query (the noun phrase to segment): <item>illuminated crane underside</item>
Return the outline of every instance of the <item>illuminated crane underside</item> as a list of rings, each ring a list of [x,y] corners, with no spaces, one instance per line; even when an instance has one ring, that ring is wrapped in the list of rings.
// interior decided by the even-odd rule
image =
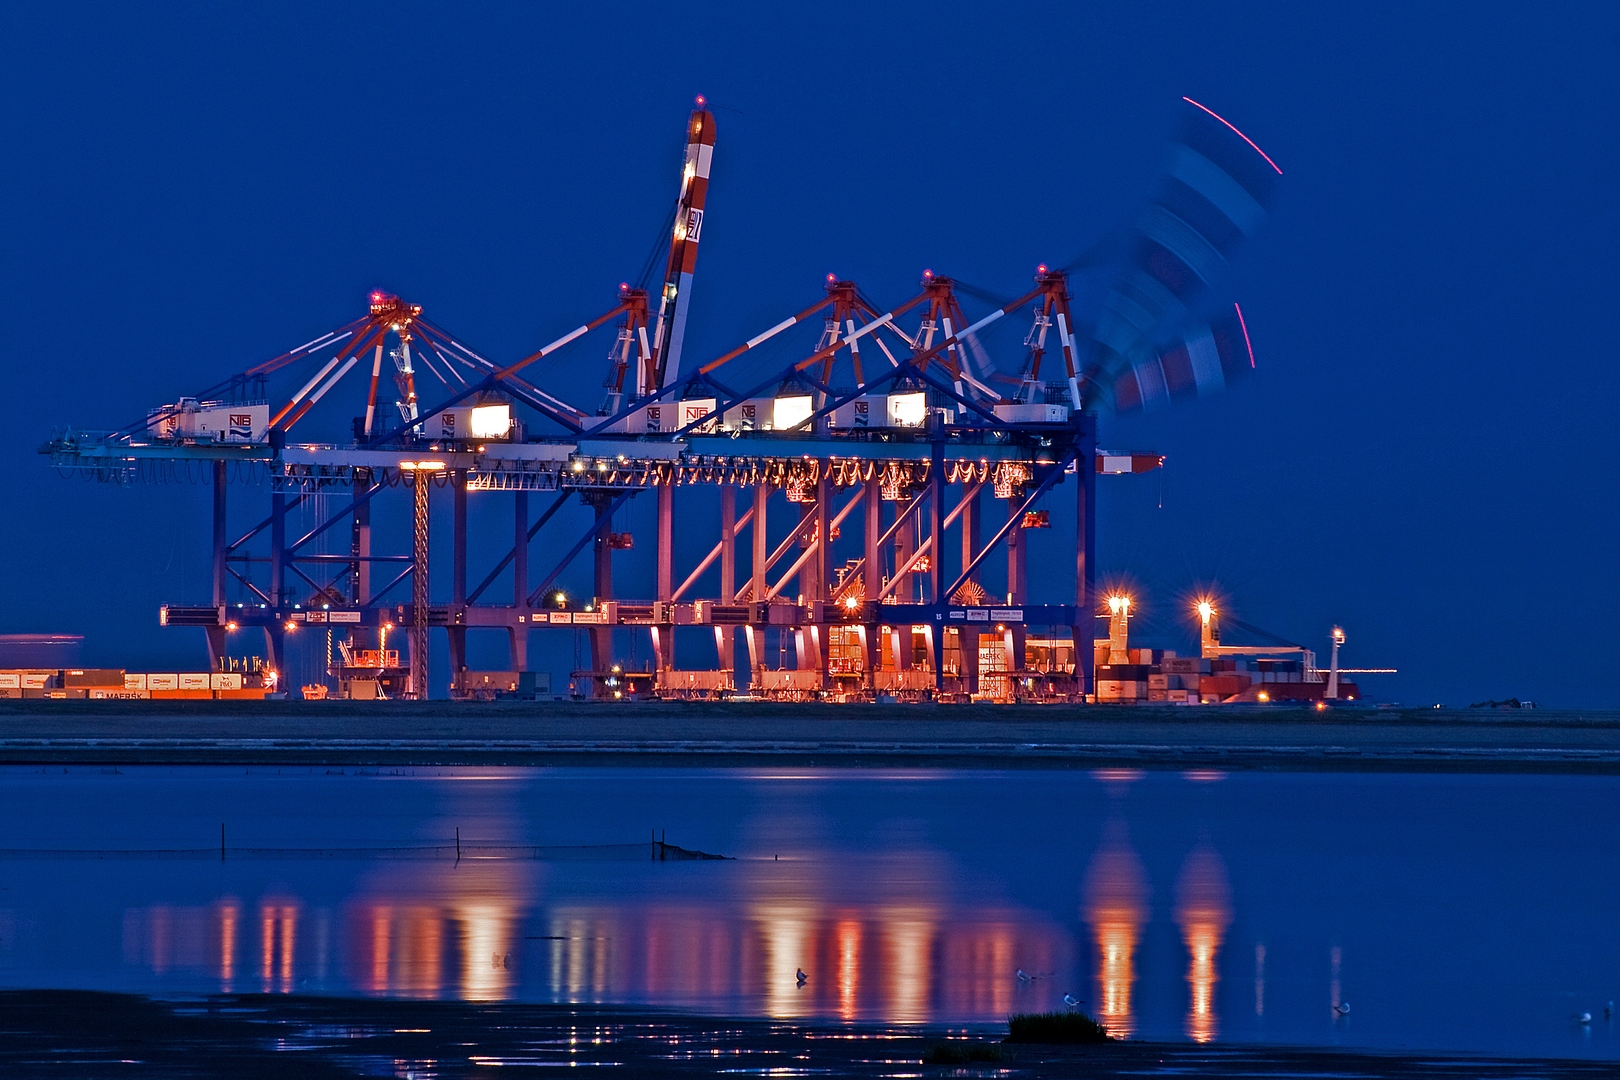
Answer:
[[[741,690],[778,698],[989,695],[1002,699],[1081,700],[1091,688],[1095,613],[1095,476],[1157,469],[1159,456],[1099,454],[1094,406],[1143,407],[1216,390],[1253,363],[1239,313],[1164,342],[1152,328],[1184,309],[1207,267],[1259,219],[1254,172],[1241,185],[1208,161],[1230,151],[1185,134],[1174,177],[1240,227],[1220,241],[1142,228],[1139,254],[1110,295],[1088,366],[1079,349],[1065,273],[1041,267],[1033,290],[969,324],[949,279],[928,274],[917,297],[882,313],[852,283],[829,276],[825,298],[687,375],[679,358],[713,147],[713,115],[694,111],[666,274],[655,315],[646,290],[622,285],[616,306],[518,363],[497,367],[392,295],[373,293],[369,315],[117,433],[62,433],[45,448],[60,469],[121,483],[163,472],[203,470],[214,485],[211,604],[164,606],[164,625],[204,627],[214,657],[225,655],[227,628],[263,627],[280,671],[290,627],[409,628],[413,695],[425,696],[427,630],[444,628],[452,673],[465,672],[468,629],[507,630],[513,671],[526,670],[529,631],[587,630],[591,660],[576,680],[593,697],[643,689],[669,696],[714,696]],[[619,319],[603,408],[589,414],[522,378],[526,366]],[[622,597],[614,592],[615,552],[632,546],[613,521],[637,494],[656,503],[652,596]],[[1039,585],[1068,571],[1029,572],[1026,531],[1048,524],[1054,490],[1068,490],[1076,537],[1073,591],[1056,597]],[[290,429],[354,369],[367,375],[369,389],[352,445],[297,442]],[[824,331],[811,354],[741,393],[719,381],[719,369],[777,334],[818,321]],[[512,546],[480,579],[469,578],[468,492],[509,494],[514,502]],[[674,530],[680,491],[717,488],[720,512],[707,554],[692,566],[676,566]],[[1020,376],[993,371],[975,335],[997,319],[1027,307],[1034,315]],[[432,600],[424,565],[431,487],[450,489],[452,537],[446,602]],[[416,492],[411,551],[385,554],[372,550],[372,504],[396,487]],[[244,466],[272,478],[269,514],[236,538],[227,533],[227,487]],[[676,667],[675,628],[710,627],[718,663],[697,671]],[[613,630],[645,627],[655,656],[651,672],[622,672]],[[553,595],[566,570],[590,548],[594,595],[559,606]],[[266,379],[310,368],[316,373],[272,413],[262,391]],[[300,536],[288,536],[289,514],[337,495],[341,505]],[[588,529],[566,536],[551,521],[574,498],[594,509]],[[378,404],[385,352],[393,361],[397,419]],[[452,392],[429,409],[417,397],[424,367]],[[989,597],[980,579],[991,558],[1005,559],[1005,592]],[[765,633],[792,641],[793,666],[772,669]],[[318,540],[348,531],[347,551],[317,553]],[[1059,382],[1043,381],[1042,359],[1063,365]],[[1026,648],[1030,628],[1046,629],[1040,649]],[[1167,259],[1193,270],[1167,278]],[[1187,199],[1171,184],[1159,203]],[[694,590],[718,577],[710,596]]]

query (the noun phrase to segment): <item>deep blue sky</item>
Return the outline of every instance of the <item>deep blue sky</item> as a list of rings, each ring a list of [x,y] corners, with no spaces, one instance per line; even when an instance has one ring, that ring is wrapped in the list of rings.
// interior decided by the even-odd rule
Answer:
[[[0,630],[85,632],[89,662],[195,667],[201,635],[155,630],[159,601],[204,596],[208,497],[205,486],[118,488],[57,479],[34,452],[56,424],[109,427],[358,316],[369,288],[398,290],[490,356],[514,359],[610,305],[615,284],[636,274],[669,208],[685,115],[696,92],[716,102],[720,135],[688,348],[711,356],[810,302],[828,270],[857,280],[882,303],[908,297],[925,266],[1012,296],[1040,261],[1062,262],[1126,222],[1158,169],[1183,93],[1211,105],[1256,139],[1285,171],[1278,209],[1213,298],[1242,302],[1260,363],[1255,379],[1220,398],[1150,417],[1104,422],[1104,445],[1168,453],[1165,476],[1102,483],[1102,573],[1136,583],[1146,636],[1186,646],[1182,603],[1197,582],[1214,582],[1248,622],[1315,644],[1339,621],[1351,636],[1345,662],[1402,669],[1367,688],[1387,700],[1461,702],[1511,694],[1566,706],[1620,705],[1609,671],[1620,646],[1615,531],[1615,111],[1620,10],[1606,5],[983,5],[759,7],[322,5],[125,7],[50,3],[1,11],[0,333],[14,414],[0,435]],[[543,378],[559,392],[594,407],[606,343],[590,340]],[[1014,367],[1019,329],[991,341]]]

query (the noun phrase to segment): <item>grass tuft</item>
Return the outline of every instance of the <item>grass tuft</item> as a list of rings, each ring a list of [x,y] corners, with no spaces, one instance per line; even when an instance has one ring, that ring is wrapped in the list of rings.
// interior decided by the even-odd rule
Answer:
[[[1012,1043],[1065,1044],[1083,1044],[1108,1042],[1111,1038],[1105,1027],[1083,1012],[1075,1011],[1015,1014],[1008,1019],[1009,1033],[1006,1041]]]

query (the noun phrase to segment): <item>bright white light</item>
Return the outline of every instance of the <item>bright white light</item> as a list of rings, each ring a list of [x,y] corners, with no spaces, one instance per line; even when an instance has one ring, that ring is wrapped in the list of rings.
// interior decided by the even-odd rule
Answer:
[[[511,427],[511,406],[505,403],[475,407],[471,410],[469,429],[472,438],[501,438],[506,436]]]
[[[925,391],[887,395],[889,425],[895,427],[920,427],[925,423],[927,408]]]
[[[808,395],[785,395],[775,398],[773,417],[773,429],[780,431],[790,430],[807,421],[814,412],[813,399]]]
[[[1213,605],[1208,601],[1202,601],[1197,604],[1197,611],[1203,623],[1207,625],[1211,620],[1214,613]]]

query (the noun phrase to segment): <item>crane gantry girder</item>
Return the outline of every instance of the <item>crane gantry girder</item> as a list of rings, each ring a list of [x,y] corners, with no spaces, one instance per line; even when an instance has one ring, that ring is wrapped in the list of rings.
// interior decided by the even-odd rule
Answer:
[[[1012,674],[1025,674],[1024,628],[1037,622],[1072,628],[1070,673],[1043,671],[1048,687],[1068,677],[1071,697],[1091,687],[1096,475],[1155,470],[1163,457],[1098,452],[1095,411],[1099,402],[1130,410],[1215,391],[1254,365],[1242,312],[1164,341],[1213,266],[1263,219],[1277,168],[1246,135],[1194,101],[1171,168],[1133,237],[1132,262],[1116,283],[1082,362],[1065,271],[1039,266],[1031,290],[970,322],[951,277],[925,272],[917,294],[884,311],[852,281],[828,274],[823,298],[707,363],[684,372],[680,357],[714,146],[714,117],[701,98],[693,111],[656,316],[647,290],[623,284],[612,307],[517,362],[497,365],[423,317],[423,308],[379,290],[361,317],[114,433],[64,432],[42,448],[60,468],[120,482],[157,470],[210,473],[214,489],[213,604],[164,606],[166,624],[206,626],[216,656],[229,626],[265,626],[280,664],[284,629],[302,623],[412,626],[414,689],[422,690],[427,627],[448,630],[453,670],[464,665],[468,628],[502,627],[512,635],[513,667],[522,670],[530,628],[589,627],[596,681],[612,656],[612,626],[650,628],[661,685],[697,686],[674,670],[674,628],[712,626],[721,672],[732,671],[738,629],[745,631],[755,686],[801,693],[811,683],[769,671],[761,658],[763,631],[790,629],[820,688],[854,685],[826,660],[833,630],[853,632],[860,640],[859,689],[914,689],[908,648],[872,640],[908,621],[927,638],[934,689],[945,691],[944,636],[957,633],[963,686],[976,686],[978,655],[967,643],[988,624],[1007,636],[1003,655]],[[1028,535],[1050,520],[1034,507],[1068,476],[1076,478],[1074,604],[1030,604]],[[599,327],[622,318],[610,358],[607,402],[596,416],[554,396],[521,373]],[[642,490],[656,493],[654,597],[616,597],[612,556],[631,547],[629,535],[614,531],[615,514]],[[370,353],[366,406],[352,445],[291,441],[290,432]],[[511,492],[514,508],[513,547],[475,588],[468,589],[468,493]],[[675,574],[675,492],[705,487],[719,489],[719,540],[682,579]],[[716,378],[727,365],[819,314],[823,331],[812,349],[741,393]],[[973,365],[980,333],[1028,304],[1033,321],[1021,377]],[[382,555],[371,550],[370,514],[377,498],[398,485],[414,492],[413,552]],[[428,517],[434,488],[449,488],[453,513],[450,604],[435,602],[427,582]],[[561,435],[512,429],[483,438],[429,436],[493,401],[528,408]],[[228,477],[247,469],[271,476],[270,515],[231,543],[225,515]],[[884,396],[925,401],[921,420],[856,431],[832,419],[842,408]],[[542,545],[556,559],[542,574],[530,574],[531,545],[574,498],[593,510],[585,532]],[[547,592],[585,548],[595,549],[591,608],[556,608]],[[776,394],[802,402],[774,432],[739,429],[728,417]],[[204,437],[171,420],[218,394],[212,411],[246,410]],[[382,360],[392,338],[399,422],[377,423]],[[300,389],[278,403],[247,400],[269,377],[302,366]],[[978,578],[988,554],[999,549],[1007,556],[1005,601],[995,604]],[[436,375],[449,396],[424,410],[416,375]],[[289,514],[320,505],[324,519],[289,538]],[[841,568],[832,559],[843,525],[862,539]],[[311,551],[343,523],[352,531],[348,551]],[[1063,357],[1063,383],[1046,384],[1041,367],[1053,350]],[[678,423],[650,423],[650,410],[678,401]],[[847,352],[855,390],[838,387],[839,356]],[[485,599],[510,570],[511,603]],[[985,498],[1005,503],[1004,522],[985,521]],[[532,519],[529,492],[553,494]],[[787,537],[782,526],[771,504],[788,504]],[[996,380],[1019,384],[1015,396],[991,388]],[[336,513],[319,500],[347,494]],[[409,580],[412,601],[390,599]],[[740,516],[737,494],[753,494]]]

